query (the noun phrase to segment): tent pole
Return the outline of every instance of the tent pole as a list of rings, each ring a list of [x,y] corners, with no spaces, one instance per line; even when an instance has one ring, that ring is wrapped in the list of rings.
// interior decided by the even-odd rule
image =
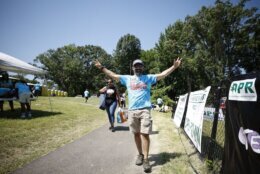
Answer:
[[[52,114],[53,112],[53,110],[51,101],[49,93],[47,92],[50,106],[51,112]],[[47,83],[46,74],[44,77],[44,83],[46,86],[47,88]]]

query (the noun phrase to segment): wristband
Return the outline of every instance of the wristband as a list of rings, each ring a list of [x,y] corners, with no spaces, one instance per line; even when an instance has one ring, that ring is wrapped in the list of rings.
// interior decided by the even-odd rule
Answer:
[[[100,69],[101,71],[106,67],[103,66],[102,65]]]

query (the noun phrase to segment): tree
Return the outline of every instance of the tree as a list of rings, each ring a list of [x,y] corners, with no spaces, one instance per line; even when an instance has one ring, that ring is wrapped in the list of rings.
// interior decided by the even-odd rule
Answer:
[[[101,58],[108,66],[111,58],[111,56],[106,53],[102,48],[95,46],[90,45],[82,46],[68,45],[61,48],[54,50],[49,50],[45,53],[38,55],[34,62],[39,62],[44,66],[42,67],[48,71],[47,78],[52,80],[57,83],[61,90],[67,91],[70,96],[74,96],[78,94],[82,94],[82,93],[87,87],[91,91],[97,91],[101,84],[97,82],[101,80],[100,79],[104,78],[104,75],[94,67],[93,68],[92,63],[93,59]]]
[[[117,44],[116,49],[114,53],[115,63],[116,68],[117,66],[116,72],[120,74],[130,74],[131,72],[131,66],[133,61],[140,58],[141,50],[141,45],[140,40],[133,35],[128,34],[120,38]]]
[[[208,51],[209,59],[218,66],[222,66],[221,75],[223,73],[224,66],[228,66],[230,69],[240,61],[242,65],[246,70],[250,71],[255,70],[260,67],[254,66],[259,64],[259,59],[256,58],[260,56],[256,49],[260,45],[256,41],[257,37],[257,33],[259,33],[259,14],[256,13],[256,8],[245,9],[245,4],[248,0],[240,0],[237,5],[233,5],[229,0],[225,1],[217,0],[214,7],[208,8],[203,7],[198,14],[191,18],[192,30],[194,34],[197,43],[199,43],[200,47],[204,49],[203,52]]]
[[[234,5],[228,0],[223,1],[217,0],[214,7],[202,7],[198,14],[191,16],[187,16],[184,22],[178,21],[166,28],[164,33],[161,34],[159,41],[156,45],[156,50],[159,56],[158,55],[159,62],[163,62],[159,66],[159,70],[163,70],[172,64],[172,58],[181,57],[183,58],[182,70],[174,73],[165,79],[162,83],[168,95],[171,98],[189,91],[197,90],[205,87],[209,85],[213,86],[217,86],[223,77],[224,73],[224,68],[226,65],[231,68],[240,61],[243,66],[246,70],[259,69],[259,55],[258,51],[259,43],[259,14],[256,14],[256,8],[248,9],[244,9],[246,0],[241,0],[238,4]]]
[[[159,41],[156,45],[156,49],[158,53],[159,57],[158,62],[161,62],[160,72],[169,67],[173,65],[173,60],[179,57],[183,57],[183,63],[181,66],[182,71],[177,70],[172,74],[160,82],[161,87],[165,88],[165,92],[171,99],[175,99],[176,96],[187,92],[191,86],[195,83],[191,83],[189,79],[196,79],[196,66],[194,66],[194,62],[193,57],[195,44],[194,43],[189,29],[189,25],[185,22],[177,21],[175,24],[171,25],[167,28],[166,28],[165,32],[161,34]]]

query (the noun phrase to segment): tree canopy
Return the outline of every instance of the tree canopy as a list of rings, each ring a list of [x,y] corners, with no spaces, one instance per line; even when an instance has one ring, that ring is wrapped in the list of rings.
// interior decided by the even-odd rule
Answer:
[[[248,72],[259,70],[259,54],[258,50],[259,46],[259,15],[256,8],[249,9],[245,9],[246,0],[241,0],[238,4],[234,5],[229,1],[223,1],[217,0],[214,7],[202,7],[200,11],[194,16],[187,16],[184,22],[178,21],[166,28],[165,32],[161,34],[159,41],[156,45],[155,49],[157,53],[159,62],[156,67],[161,71],[170,66],[174,58],[179,57],[183,57],[183,63],[181,69],[166,78],[163,83],[163,87],[167,89],[167,93],[171,98],[189,91],[197,90],[205,87],[209,85],[216,86],[223,79],[225,66],[229,68],[230,75],[232,75],[231,68],[238,64]]]
[[[136,59],[140,59],[141,49],[141,45],[140,40],[133,35],[128,34],[126,35],[121,37],[118,42],[116,48],[114,55],[115,60],[117,69],[116,70],[117,73],[122,74],[131,74],[131,66],[132,62]]]
[[[87,87],[91,91],[96,91],[101,85],[100,81],[104,81],[104,74],[101,74],[99,70],[92,66],[92,61],[95,59],[100,59],[103,63],[105,65],[109,66],[111,61],[111,56],[106,53],[101,47],[89,45],[83,46],[68,45],[58,49],[54,50],[49,50],[45,53],[39,55],[35,60],[36,62],[40,62],[49,73],[47,78],[52,80],[63,90],[68,91],[70,96],[74,96],[78,94],[82,94],[82,93]]]
[[[106,76],[92,65],[93,59],[98,59],[107,67],[111,70],[119,74],[131,74],[131,69],[132,61],[136,59],[142,59],[145,63],[146,73],[158,73],[170,67],[173,63],[174,59],[181,57],[183,61],[180,69],[178,69],[172,74],[155,85],[152,95],[154,99],[158,97],[162,97],[169,102],[177,96],[191,91],[200,89],[209,85],[216,86],[224,78],[225,70],[229,70],[229,75],[232,75],[232,68],[236,65],[245,69],[246,72],[256,71],[260,69],[259,42],[260,42],[259,33],[260,29],[259,20],[259,14],[257,8],[245,9],[246,0],[241,0],[235,5],[228,0],[216,0],[215,5],[210,7],[202,7],[196,15],[192,16],[187,16],[184,21],[178,21],[168,26],[161,34],[159,39],[154,48],[147,50],[142,50],[140,41],[136,36],[129,34],[122,36],[117,43],[116,48],[112,56],[107,54],[104,49],[98,46],[89,45],[83,46],[68,45],[55,50],[51,49],[44,53],[39,55],[35,60],[41,63],[44,69],[49,70],[48,78],[53,80],[62,89],[68,91],[71,96],[82,93],[86,87],[95,93],[103,84],[99,82],[105,80]]]

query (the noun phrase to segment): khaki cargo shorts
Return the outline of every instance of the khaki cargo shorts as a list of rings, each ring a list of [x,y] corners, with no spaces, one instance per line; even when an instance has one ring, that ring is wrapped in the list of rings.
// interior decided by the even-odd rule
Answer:
[[[19,95],[19,102],[22,103],[30,103],[30,97],[31,93],[22,93],[20,94]]]
[[[140,109],[138,110],[129,110],[128,113],[128,119],[130,130],[131,132],[136,133],[150,134],[152,131],[152,123],[150,109]]]

